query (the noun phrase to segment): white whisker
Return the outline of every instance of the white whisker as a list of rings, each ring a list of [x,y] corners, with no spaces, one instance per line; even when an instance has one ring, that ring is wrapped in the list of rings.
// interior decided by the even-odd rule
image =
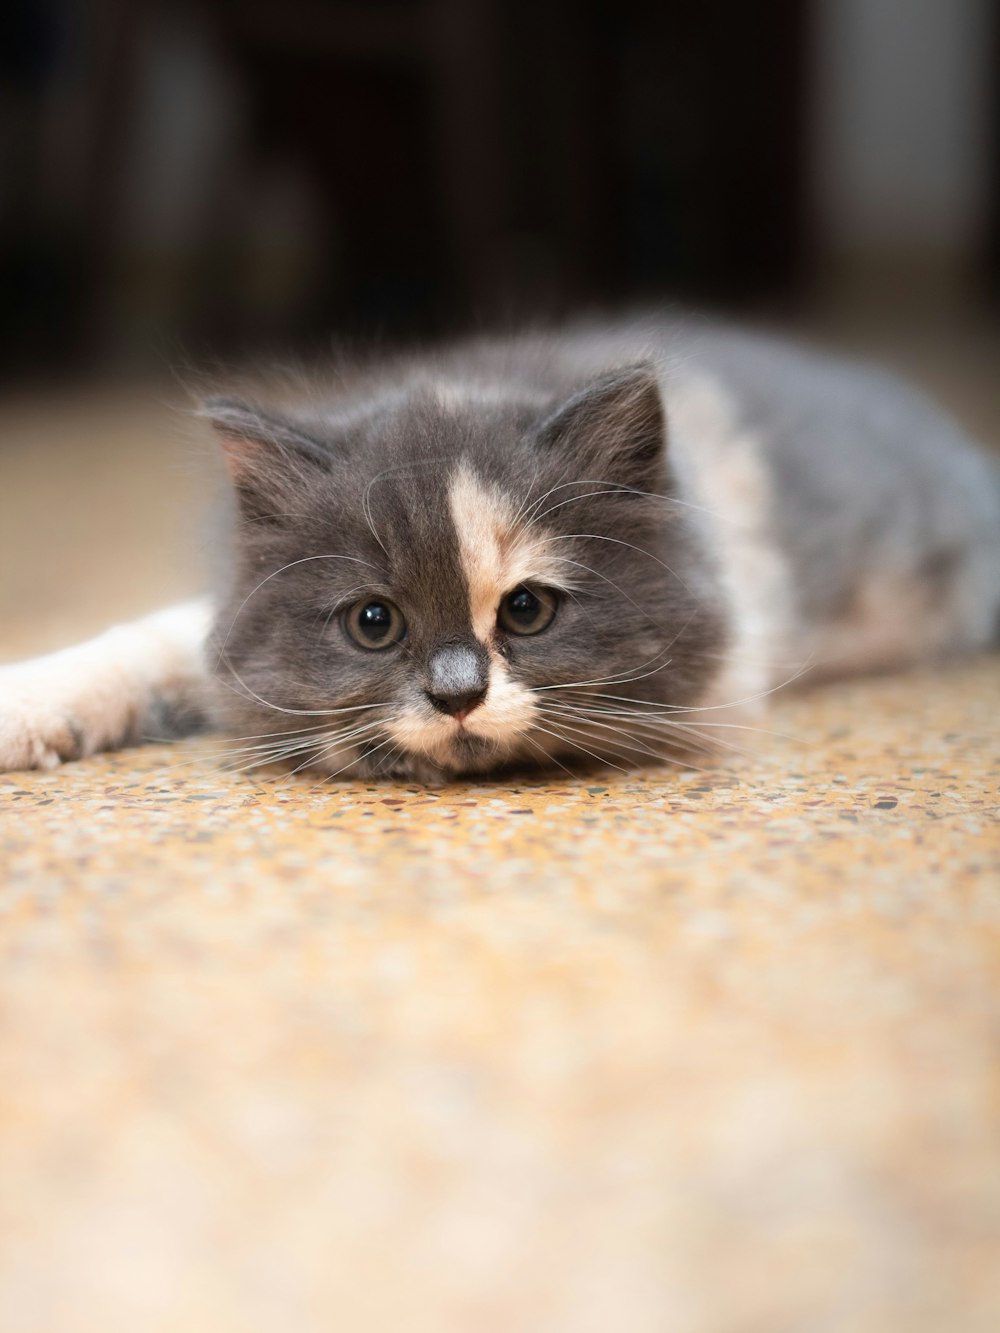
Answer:
[[[616,735],[624,737],[625,741],[611,741],[608,743],[621,747],[624,743],[624,748],[634,749],[654,759],[662,759],[663,755],[644,746],[633,744],[635,739],[627,732],[622,729],[588,719],[574,718],[576,722],[584,721],[588,727],[597,727],[611,732]],[[589,730],[574,725],[561,713],[555,716],[546,712],[545,719],[554,725],[579,735],[584,735],[596,743],[600,743],[600,738],[593,736]]]
[[[618,713],[614,714],[602,714],[598,716],[611,716],[631,724],[627,734],[661,745],[667,744],[683,750],[696,749],[707,755],[716,754],[720,749],[746,757],[752,753],[744,748],[714,737],[705,737],[691,724],[687,724],[668,719],[649,719],[637,718],[632,715]],[[582,710],[568,715],[594,726],[603,725],[595,716]]]
[[[556,756],[551,754],[529,734],[525,734],[522,738],[526,741],[543,756],[546,761],[554,763],[564,772],[571,777],[575,776],[572,770],[566,767]]]
[[[652,560],[667,572],[693,596],[693,592],[687,582],[668,565],[652,553],[632,543],[602,534],[592,533],[572,533],[568,534],[549,534],[548,540],[567,540],[590,539],[604,541],[622,546],[632,550]]]
[[[363,754],[350,760],[339,769],[333,773],[328,775],[324,775],[322,779],[309,790],[313,791],[318,790],[325,782],[330,781],[337,777],[354,763],[358,762],[362,759],[367,759],[391,743],[391,737],[387,739]]]
[[[668,632],[652,618],[646,610],[637,603],[613,580],[599,571],[584,563],[571,558],[553,555],[548,558],[554,562],[568,564],[581,569],[611,586],[621,597],[631,605],[653,625],[662,632]],[[569,591],[565,587],[562,591]]]
[[[613,763],[609,760],[592,752],[578,742],[569,737],[541,726],[535,723],[532,729],[549,735],[562,742],[580,750],[600,764],[606,764],[624,773],[629,771]]]
[[[333,756],[348,747],[354,749],[358,748],[356,742],[361,739],[382,724],[376,723],[357,730],[345,736],[338,737],[307,755],[306,759],[291,771],[288,776],[289,780],[305,768],[313,767],[320,761]]]
[[[578,501],[608,495],[622,494],[659,500],[691,510],[714,515],[714,511],[702,506],[671,496],[640,490],[629,486],[597,481],[592,483],[582,480],[578,482],[568,482],[553,488],[543,499],[566,486],[587,484],[604,485],[607,489],[587,492],[582,495],[570,497],[547,509],[542,512],[526,515],[529,521],[528,526],[532,526],[560,508]]]
[[[618,675],[587,681],[570,682],[563,684],[532,687],[534,693],[539,694],[545,692],[576,689],[591,685],[630,683],[647,678],[658,673],[671,664],[669,659],[651,671],[638,675]],[[664,650],[646,661],[655,661]],[[640,663],[642,667],[648,663]]]
[[[440,455],[432,457],[411,460],[388,468],[377,474],[369,480],[362,498],[362,509],[367,525],[376,541],[388,557],[388,552],[375,527],[371,511],[371,493],[375,485],[381,480],[414,467],[429,466],[446,460],[449,455]]]
[[[319,716],[323,717],[334,716],[341,712],[350,710],[332,709],[297,709],[284,707],[262,698],[248,686],[227,658],[222,659],[220,650],[220,659],[246,693],[242,697],[253,700],[275,711],[285,714],[299,716]],[[238,690],[220,677],[217,677],[221,684],[229,688],[235,693],[240,694]],[[357,708],[367,708],[373,705],[358,705]]]

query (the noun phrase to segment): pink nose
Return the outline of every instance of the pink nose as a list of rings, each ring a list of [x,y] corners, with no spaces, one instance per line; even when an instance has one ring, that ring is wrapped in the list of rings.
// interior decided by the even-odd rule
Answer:
[[[487,691],[483,688],[473,692],[463,692],[451,694],[435,694],[428,692],[427,696],[434,708],[441,712],[452,716],[461,721],[475,709],[481,705],[485,699]]]

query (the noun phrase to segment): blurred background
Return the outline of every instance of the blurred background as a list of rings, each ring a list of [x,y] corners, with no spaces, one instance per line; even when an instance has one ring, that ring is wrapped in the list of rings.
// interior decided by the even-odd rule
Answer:
[[[7,381],[70,371],[148,371],[191,358],[315,344],[332,333],[396,338],[659,297],[783,316],[829,307],[987,311],[1000,285],[999,25],[994,0],[768,0],[768,4],[613,0],[6,0],[0,12],[0,342]]]
[[[0,790],[0,1331],[22,1333],[408,1329],[408,1333],[721,1333],[997,1333],[998,1287],[997,970],[995,665],[810,694],[725,751],[742,770],[579,788],[376,794],[228,785],[214,760],[144,752],[10,780]],[[0,662],[62,646],[201,589],[217,550],[204,518],[216,481],[210,433],[185,410],[188,369],[363,340],[381,343],[658,300],[734,312],[890,362],[921,381],[987,442],[1000,444],[1000,4],[976,0],[0,0]]]
[[[816,336],[854,354],[873,355],[919,379],[986,441],[1000,440],[1000,8],[991,0],[698,0],[357,0],[5,0],[0,9],[0,559],[0,656],[48,647],[203,584],[205,563],[184,522],[207,507],[206,446],[182,412],[190,371],[353,344],[390,343],[657,301],[722,310]]]

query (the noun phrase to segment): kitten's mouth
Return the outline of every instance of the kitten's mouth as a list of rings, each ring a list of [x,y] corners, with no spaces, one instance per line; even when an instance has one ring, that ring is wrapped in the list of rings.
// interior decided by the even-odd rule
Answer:
[[[501,681],[485,708],[470,710],[468,714],[444,716],[439,712],[417,706],[403,709],[394,717],[387,719],[385,729],[388,739],[398,747],[395,752],[401,762],[409,762],[415,765],[434,765],[442,772],[452,775],[485,771],[499,763],[506,763],[520,750],[534,712],[532,704],[510,689],[505,696]]]
[[[482,771],[496,763],[498,755],[497,739],[481,735],[462,726],[456,726],[450,735],[431,757],[442,766],[445,771],[453,774]]]
[[[489,747],[491,743],[486,738],[469,731],[459,723],[451,738],[452,745],[464,752],[477,752]]]

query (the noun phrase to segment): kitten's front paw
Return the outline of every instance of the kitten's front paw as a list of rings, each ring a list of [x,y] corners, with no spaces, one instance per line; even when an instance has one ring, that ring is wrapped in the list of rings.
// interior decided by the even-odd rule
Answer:
[[[83,736],[78,726],[69,719],[43,706],[39,709],[32,706],[34,701],[9,697],[5,689],[0,702],[0,771],[28,769],[52,769],[64,761],[77,758],[83,753]]]
[[[122,735],[122,702],[103,682],[96,688],[88,689],[86,680],[77,675],[52,670],[47,661],[0,668],[0,771],[31,769],[51,769],[63,762],[80,758],[104,748]]]

